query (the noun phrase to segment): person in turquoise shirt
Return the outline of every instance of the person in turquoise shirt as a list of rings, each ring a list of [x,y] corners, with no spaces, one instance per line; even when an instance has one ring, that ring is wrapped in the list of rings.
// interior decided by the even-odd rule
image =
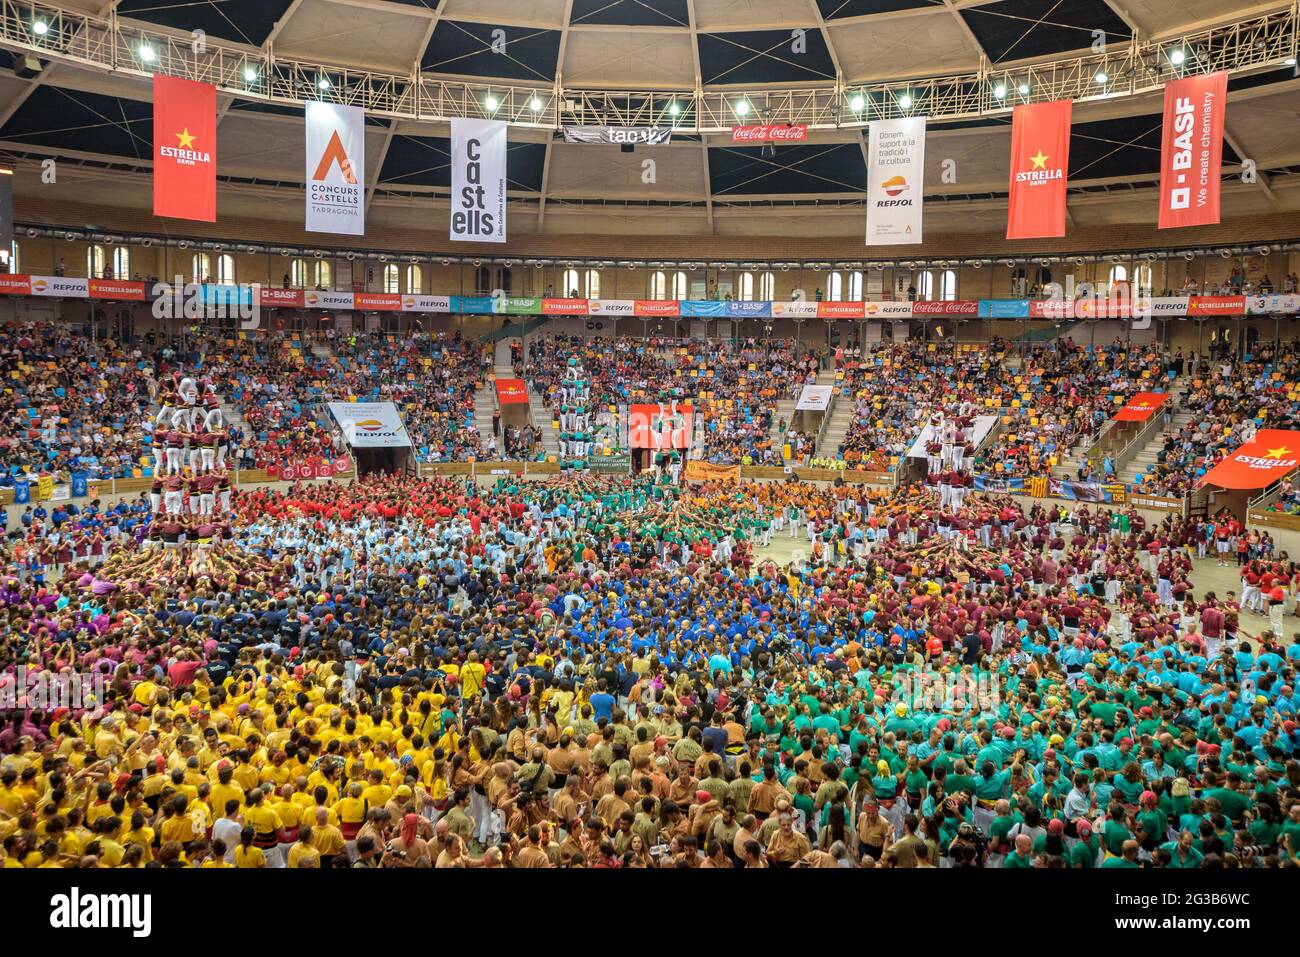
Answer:
[[[1141,868],[1138,858],[1139,844],[1133,840],[1128,840],[1123,843],[1120,855],[1109,857],[1102,863],[1101,868],[1123,868],[1130,869]]]
[[[1170,869],[1195,869],[1200,867],[1204,856],[1194,845],[1194,835],[1189,831],[1183,831],[1179,836],[1179,840],[1163,843],[1158,850],[1168,854],[1169,860],[1164,866]]]

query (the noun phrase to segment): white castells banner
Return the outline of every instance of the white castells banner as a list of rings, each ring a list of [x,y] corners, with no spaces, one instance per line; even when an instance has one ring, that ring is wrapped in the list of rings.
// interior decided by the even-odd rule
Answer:
[[[450,239],[454,241],[504,243],[507,238],[506,221],[507,125],[504,121],[458,118],[451,119],[451,152],[452,156],[451,189]]]
[[[306,231],[360,236],[364,234],[365,198],[365,171],[364,112],[363,108],[310,101],[306,106]]]
[[[796,411],[819,411],[823,412],[827,410],[833,393],[833,386],[807,385],[803,388],[796,405]]]
[[[908,245],[922,243],[922,219],[926,117],[909,117],[900,119],[873,121],[870,125],[868,160],[868,182],[866,245]]]
[[[355,448],[376,448],[411,447],[411,442],[395,404],[390,402],[330,402],[329,409],[349,444]]]
[[[983,415],[974,417],[972,434],[967,437],[977,450],[999,420],[999,416],[987,415]],[[927,424],[922,430],[908,452],[908,458],[926,458],[926,446],[937,433],[933,425]]]

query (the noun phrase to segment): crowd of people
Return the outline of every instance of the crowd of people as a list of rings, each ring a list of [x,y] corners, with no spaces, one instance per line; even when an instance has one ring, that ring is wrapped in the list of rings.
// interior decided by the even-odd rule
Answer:
[[[659,477],[466,480],[375,475],[357,480],[238,490],[227,514],[172,539],[146,499],[25,522],[5,545],[0,598],[0,763],[0,862],[6,867],[397,868],[1290,867],[1300,863],[1300,740],[1293,617],[1300,566],[1255,538],[1239,594],[1194,583],[1221,538],[1234,551],[1246,532],[1221,515],[1207,544],[1202,520],[1172,515],[1149,522],[1139,512],[910,487],[891,489],[787,482],[680,485]],[[60,551],[57,574],[18,557],[53,542]],[[773,559],[784,538],[799,550],[787,562]]]

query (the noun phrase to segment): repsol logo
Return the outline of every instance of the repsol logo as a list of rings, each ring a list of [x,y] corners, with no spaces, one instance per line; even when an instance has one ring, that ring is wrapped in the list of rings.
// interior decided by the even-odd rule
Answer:
[[[151,894],[83,894],[74,885],[68,894],[56,894],[51,899],[50,927],[57,929],[129,929],[136,938],[148,937],[151,932]]]
[[[900,207],[908,207],[912,205],[914,201],[910,199],[897,199],[895,200],[881,200],[876,202],[877,208]]]

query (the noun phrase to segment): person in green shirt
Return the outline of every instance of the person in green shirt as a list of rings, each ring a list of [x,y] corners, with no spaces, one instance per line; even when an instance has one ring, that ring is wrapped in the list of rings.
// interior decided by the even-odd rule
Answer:
[[[1079,839],[1070,852],[1069,863],[1072,868],[1088,869],[1096,867],[1101,848],[1101,841],[1099,835],[1094,834],[1090,823],[1083,819],[1076,821],[1075,829]]]
[[[1006,857],[1003,865],[1003,869],[1025,869],[1033,867],[1032,853],[1032,840],[1029,835],[1021,833],[1016,837],[1014,848]]]
[[[1120,855],[1109,857],[1101,864],[1102,868],[1140,868],[1138,857],[1139,846],[1136,840],[1125,840],[1122,846]]]
[[[1195,869],[1200,867],[1203,860],[1203,854],[1194,845],[1194,835],[1189,831],[1182,831],[1177,841],[1167,842],[1161,845],[1159,849],[1169,854],[1169,861],[1164,866],[1171,869]]]

